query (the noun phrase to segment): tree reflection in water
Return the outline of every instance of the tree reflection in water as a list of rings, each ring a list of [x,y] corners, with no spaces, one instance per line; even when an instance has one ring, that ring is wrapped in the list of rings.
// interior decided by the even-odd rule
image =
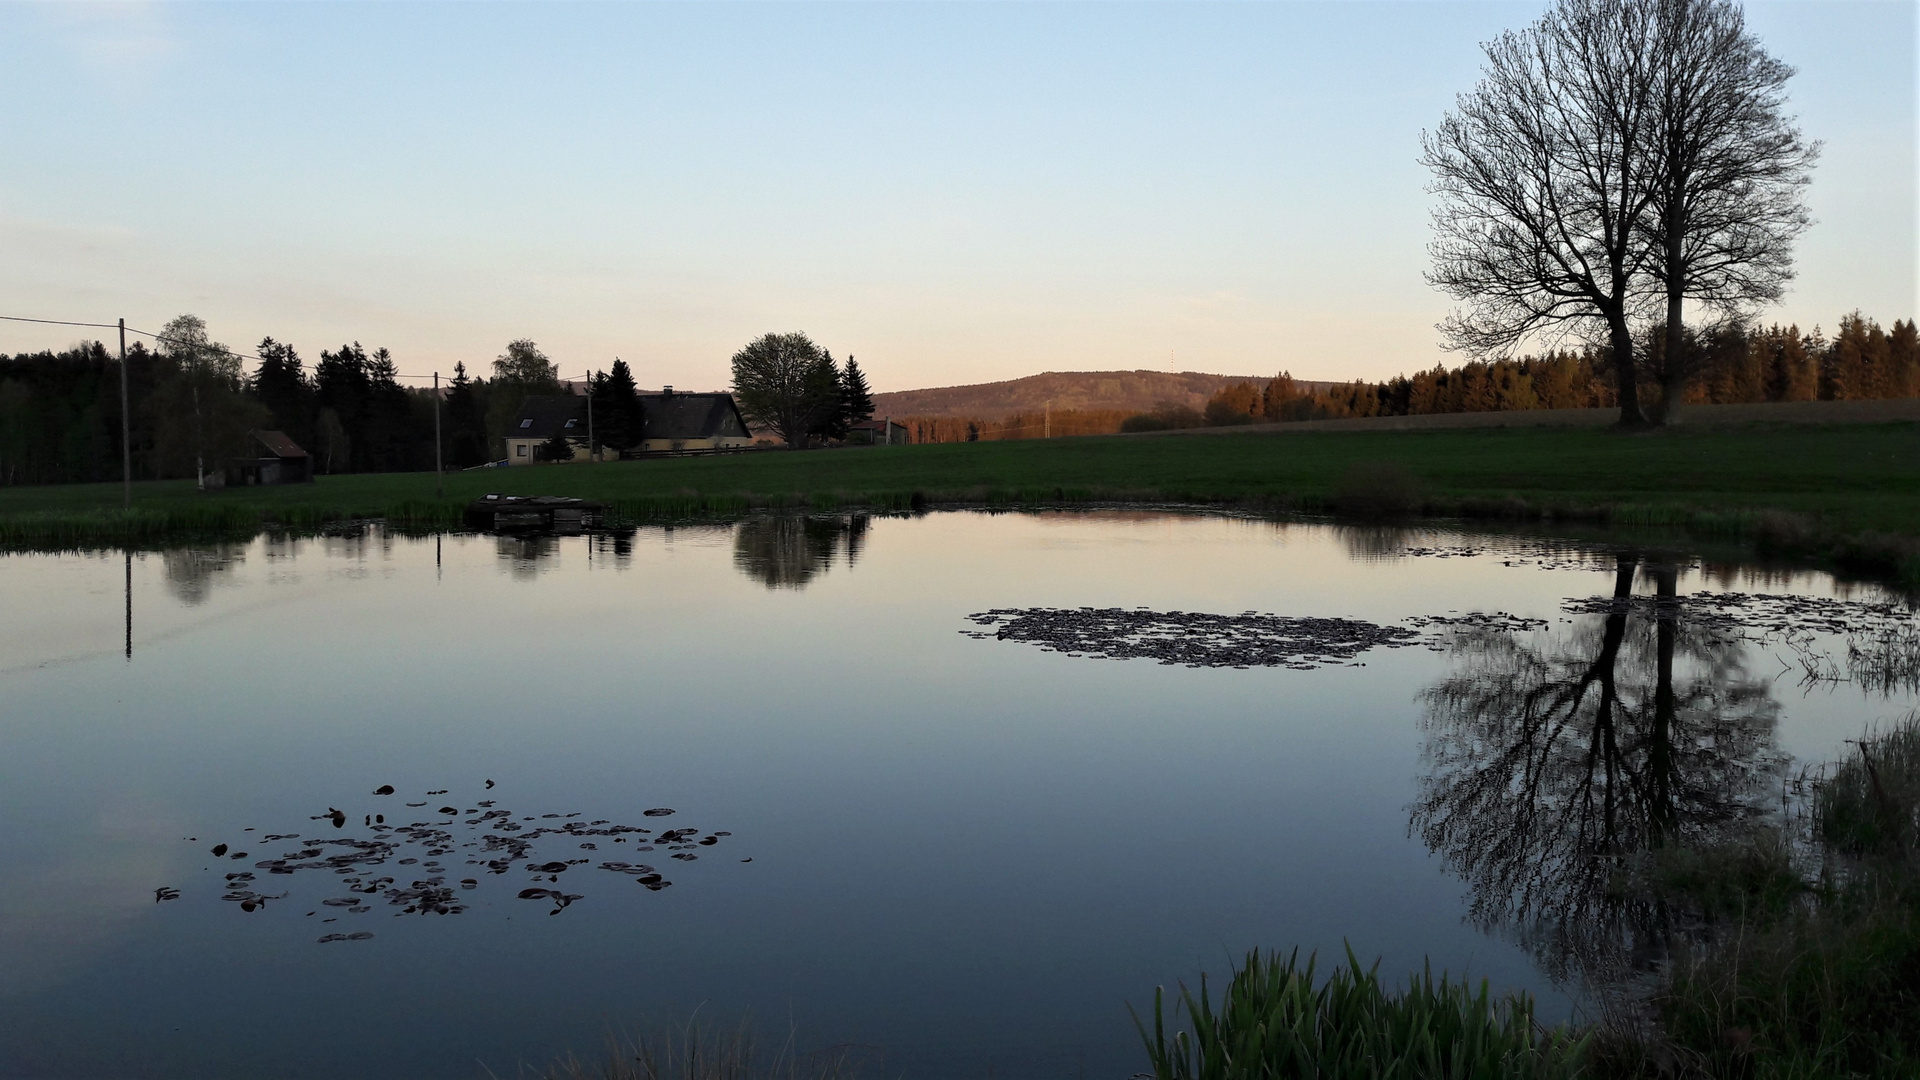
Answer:
[[[1780,709],[1767,683],[1746,672],[1739,643],[1722,634],[1690,631],[1677,598],[1675,568],[1621,556],[1611,604],[1546,640],[1486,630],[1464,631],[1453,640],[1451,673],[1424,693],[1424,759],[1430,768],[1412,811],[1412,828],[1471,888],[1471,918],[1486,930],[1514,933],[1553,979],[1612,980],[1659,960],[1676,926],[1664,904],[1622,886],[1636,855],[1664,845],[1702,846],[1734,838],[1767,813],[1785,763],[1774,739]],[[1642,572],[1652,579],[1657,593],[1651,604],[1632,598],[1634,579]]]
[[[856,562],[865,540],[870,519],[865,515],[830,517],[791,515],[766,515],[745,520],[736,529],[734,559],[736,569],[763,582],[770,588],[802,588],[830,566],[844,547],[849,568]]]

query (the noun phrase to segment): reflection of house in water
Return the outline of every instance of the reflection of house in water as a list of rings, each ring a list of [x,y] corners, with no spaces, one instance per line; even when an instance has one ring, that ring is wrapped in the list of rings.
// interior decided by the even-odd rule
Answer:
[[[1647,565],[1657,597],[1632,596],[1639,560],[1625,555],[1618,562],[1613,597],[1570,629],[1544,640],[1490,630],[1465,630],[1452,642],[1450,674],[1424,693],[1427,775],[1411,817],[1414,830],[1471,887],[1473,916],[1484,928],[1514,931],[1555,978],[1607,976],[1657,959],[1678,927],[1664,903],[1621,887],[1637,855],[1665,845],[1705,846],[1738,838],[1765,818],[1785,760],[1774,739],[1780,710],[1767,682],[1747,672],[1740,643],[1727,635],[1687,626],[1671,566]]]
[[[184,603],[191,605],[203,604],[216,584],[230,583],[229,572],[245,561],[245,545],[216,545],[211,547],[171,549],[161,553],[167,590]]]
[[[540,534],[502,534],[495,537],[497,556],[507,563],[512,576],[520,580],[531,580],[553,565],[560,548],[560,540],[557,536]]]
[[[802,588],[831,565],[844,546],[848,566],[852,566],[859,556],[870,520],[865,514],[831,517],[776,514],[754,517],[740,523],[735,533],[734,565],[742,572],[763,581],[770,588]]]

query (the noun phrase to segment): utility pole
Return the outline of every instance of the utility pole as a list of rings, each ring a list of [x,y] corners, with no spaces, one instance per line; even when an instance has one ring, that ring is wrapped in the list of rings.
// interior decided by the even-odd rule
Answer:
[[[1044,410],[1043,438],[1050,439],[1050,402],[1044,406]]]
[[[594,374],[590,369],[587,374],[587,409],[589,424],[590,463],[600,461],[600,451],[594,433],[593,398],[593,386]]]
[[[439,387],[439,373],[435,371],[433,377],[433,387],[436,464],[436,498],[444,498],[444,480],[442,450],[441,419],[441,405]],[[438,548],[436,548],[436,558],[438,561]]]
[[[125,321],[123,317],[119,322],[119,349],[121,396],[121,417],[123,460],[123,509],[130,510],[131,495],[130,488],[129,383],[126,358]],[[131,572],[129,563],[128,573],[129,585],[129,627],[130,623],[130,584]],[[129,635],[129,657],[130,653],[130,639]]]

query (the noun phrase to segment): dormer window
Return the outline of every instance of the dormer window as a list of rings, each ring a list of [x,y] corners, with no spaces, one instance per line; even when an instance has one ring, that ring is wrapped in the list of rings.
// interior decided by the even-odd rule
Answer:
[[[533,423],[533,418],[526,418],[521,420],[519,425],[521,429],[526,429],[531,427]]]

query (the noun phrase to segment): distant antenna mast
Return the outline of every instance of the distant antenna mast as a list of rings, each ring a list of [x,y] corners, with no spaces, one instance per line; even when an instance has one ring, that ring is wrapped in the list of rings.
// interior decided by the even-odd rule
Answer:
[[[1174,350],[1170,348],[1169,353],[1169,374],[1177,374],[1177,369],[1175,365]]]

